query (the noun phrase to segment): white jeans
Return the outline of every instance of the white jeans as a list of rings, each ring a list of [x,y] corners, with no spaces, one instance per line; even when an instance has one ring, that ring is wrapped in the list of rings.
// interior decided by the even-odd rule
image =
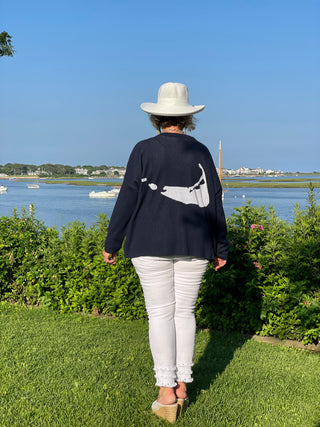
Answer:
[[[189,257],[150,257],[144,256],[131,259],[139,277],[143,290],[149,321],[149,340],[154,363],[154,367],[157,386],[170,387],[175,387],[176,381],[188,383],[192,381],[192,370],[196,327],[194,309],[203,275],[209,262],[204,259]]]

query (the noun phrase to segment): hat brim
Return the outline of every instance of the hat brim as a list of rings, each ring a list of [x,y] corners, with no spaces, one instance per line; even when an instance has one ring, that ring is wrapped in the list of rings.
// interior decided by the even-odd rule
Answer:
[[[201,111],[205,108],[205,105],[196,105],[194,106],[190,105],[176,106],[160,105],[156,103],[141,103],[141,109],[146,112],[150,114],[161,116],[181,116],[192,115],[197,113]]]

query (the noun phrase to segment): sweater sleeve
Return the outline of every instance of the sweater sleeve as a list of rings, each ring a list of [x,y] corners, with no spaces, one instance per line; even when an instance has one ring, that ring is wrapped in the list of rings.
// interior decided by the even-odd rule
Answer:
[[[226,260],[228,256],[228,251],[229,243],[227,239],[227,229],[225,215],[222,202],[222,187],[219,181],[218,190],[216,193],[216,198],[215,202],[216,206],[216,219],[217,217],[216,224],[216,256],[222,259]],[[219,178],[218,179],[220,182]]]
[[[216,168],[210,154],[211,162],[212,162],[211,167],[213,183],[215,202],[214,204],[215,208],[214,216],[215,220],[214,228],[215,252],[215,256],[220,258],[226,260],[228,256],[229,243],[227,239],[227,228],[225,216],[222,199],[222,188],[221,184]]]
[[[139,151],[135,146],[129,158],[123,183],[109,223],[108,231],[104,247],[106,252],[111,253],[117,252],[121,247],[126,234],[128,225],[136,206],[141,176],[141,164]]]

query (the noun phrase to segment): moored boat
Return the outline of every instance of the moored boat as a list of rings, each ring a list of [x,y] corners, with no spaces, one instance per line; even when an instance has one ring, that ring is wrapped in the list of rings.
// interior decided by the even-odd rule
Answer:
[[[37,182],[36,183],[28,184],[27,185],[28,188],[31,189],[38,189],[40,188],[39,183],[39,178],[37,178]]]
[[[92,198],[115,198],[118,194],[120,190],[115,188],[111,190],[98,192],[92,191],[89,193],[89,197]]]

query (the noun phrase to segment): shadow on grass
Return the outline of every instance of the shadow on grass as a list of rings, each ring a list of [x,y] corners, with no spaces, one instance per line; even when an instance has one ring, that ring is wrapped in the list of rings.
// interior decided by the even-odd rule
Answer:
[[[211,263],[204,276],[199,295],[199,302],[196,308],[198,312],[197,322],[202,327],[210,328],[203,332],[209,334],[206,347],[196,362],[194,368],[194,381],[188,389],[189,398],[194,401],[201,392],[210,388],[215,379],[224,371],[233,358],[235,351],[239,348],[248,340],[252,338],[252,331],[258,330],[261,325],[260,321],[262,302],[261,291],[257,285],[258,281],[258,273],[251,260],[245,265],[244,260],[231,250],[227,266],[217,273]],[[222,330],[239,331],[239,329],[247,333],[233,332],[222,332]]]
[[[226,368],[233,358],[235,351],[243,345],[248,340],[253,336],[249,335],[246,335],[234,332],[230,333],[211,331],[206,331],[210,336],[209,341],[203,354],[195,364],[193,371],[194,382],[188,387],[188,394],[191,402],[194,402],[197,398],[204,390],[208,390],[215,380]]]

